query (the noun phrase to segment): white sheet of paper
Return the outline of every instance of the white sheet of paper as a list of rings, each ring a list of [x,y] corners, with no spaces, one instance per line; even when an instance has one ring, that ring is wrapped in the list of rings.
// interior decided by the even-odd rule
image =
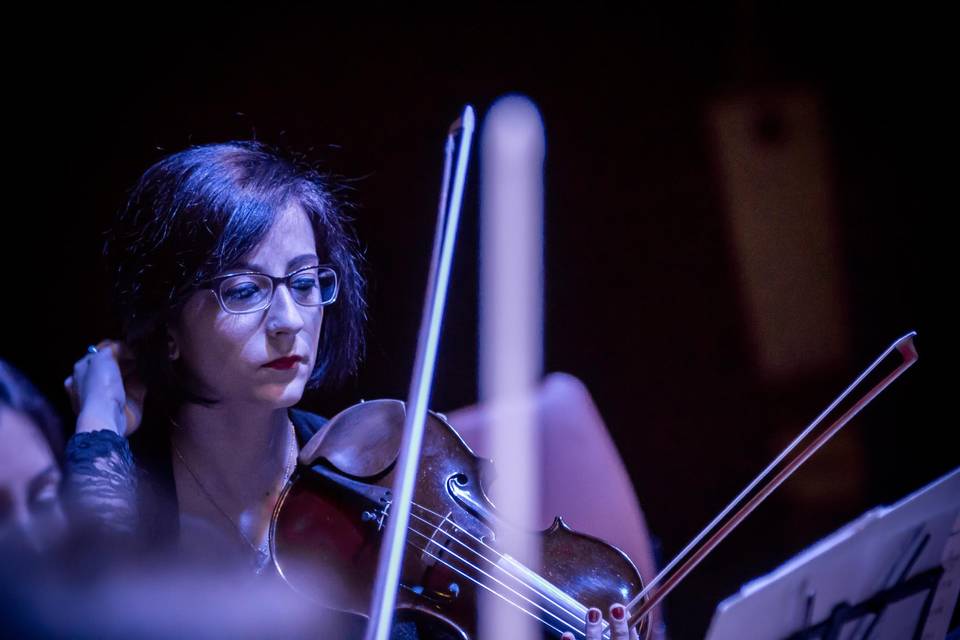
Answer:
[[[706,637],[710,640],[730,640],[746,638],[757,640],[779,640],[799,630],[827,619],[835,605],[842,603],[857,604],[886,587],[892,568],[907,555],[918,534],[929,534],[930,538],[907,577],[944,564],[944,553],[953,547],[959,532],[954,531],[960,515],[960,472],[959,468],[891,506],[875,508],[796,556],[774,571],[744,585],[738,593],[718,605]],[[871,640],[896,640],[912,637],[925,595],[919,594],[889,607],[871,635]],[[944,600],[940,592],[955,586],[956,581],[941,578],[937,599]],[[841,639],[851,638],[857,623],[851,622],[842,630]],[[810,593],[813,597],[812,607],[807,612]]]

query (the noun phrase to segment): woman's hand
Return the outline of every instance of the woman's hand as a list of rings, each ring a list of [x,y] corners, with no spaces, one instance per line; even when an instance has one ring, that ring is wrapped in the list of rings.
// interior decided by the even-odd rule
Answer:
[[[120,342],[106,339],[98,344],[96,352],[89,353],[75,363],[72,375],[65,380],[64,385],[78,418],[76,430],[81,432],[105,429],[128,436],[136,430],[141,420],[145,388],[135,375],[134,359],[128,347]]]
[[[620,604],[613,604],[609,609],[610,633],[610,640],[638,640],[638,635],[636,629],[630,629],[627,625],[628,616],[625,607]],[[601,640],[603,636],[603,622],[600,610],[595,608],[588,609],[585,627],[586,640]],[[567,632],[562,635],[562,640],[574,640],[574,634]]]

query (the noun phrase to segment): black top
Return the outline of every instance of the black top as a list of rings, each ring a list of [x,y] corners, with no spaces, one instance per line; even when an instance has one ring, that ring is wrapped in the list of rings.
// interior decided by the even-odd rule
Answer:
[[[162,434],[162,438],[155,437],[147,444],[143,437],[133,436],[130,441],[114,432],[105,430],[75,434],[67,443],[65,467],[65,495],[68,507],[74,519],[108,539],[122,538],[141,548],[153,550],[173,549],[178,539],[178,508],[170,458],[167,431],[160,429],[140,430]],[[391,636],[393,640],[442,639],[456,637],[443,631],[424,631],[428,627],[415,620],[396,621]],[[289,413],[300,448],[326,423],[326,419],[308,412],[292,409]],[[364,623],[360,620],[347,625],[356,629],[357,637],[362,634]]]
[[[71,512],[85,523],[108,535],[128,535],[138,537],[148,545],[166,547],[178,540],[178,507],[170,460],[168,430],[154,428],[162,425],[150,425],[129,440],[109,430],[73,434],[67,444],[65,456],[65,492]],[[327,423],[326,418],[292,408],[289,413],[300,448]]]

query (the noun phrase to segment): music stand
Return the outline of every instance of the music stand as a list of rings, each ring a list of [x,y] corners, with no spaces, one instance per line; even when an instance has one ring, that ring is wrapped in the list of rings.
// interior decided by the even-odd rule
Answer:
[[[960,467],[890,507],[876,507],[800,554],[769,574],[745,584],[738,594],[719,603],[707,633],[706,640],[806,640],[814,638],[828,640],[902,640],[906,639],[943,640],[955,608],[960,587]]]

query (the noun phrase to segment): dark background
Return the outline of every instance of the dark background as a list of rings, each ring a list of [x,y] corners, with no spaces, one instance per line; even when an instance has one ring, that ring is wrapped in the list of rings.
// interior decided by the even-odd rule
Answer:
[[[483,112],[503,92],[522,91],[540,106],[547,130],[545,368],[573,373],[588,385],[625,459],[664,561],[678,551],[772,456],[775,445],[792,436],[892,340],[911,328],[919,332],[920,363],[843,432],[822,461],[802,470],[667,600],[667,615],[673,638],[702,638],[716,602],[873,505],[897,499],[958,465],[957,449],[947,445],[956,420],[939,409],[936,377],[948,340],[934,323],[954,286],[941,285],[945,255],[927,239],[927,223],[947,205],[929,201],[947,119],[936,113],[944,73],[935,16],[793,6],[723,1],[704,11],[638,12],[607,8],[552,13],[530,8],[508,12],[476,6],[457,19],[438,14],[341,16],[327,8],[234,8],[222,14],[157,4],[137,16],[114,13],[37,16],[24,43],[8,51],[7,159],[16,166],[7,190],[23,198],[8,212],[0,246],[9,269],[2,356],[23,370],[68,414],[60,383],[88,344],[115,333],[99,251],[104,231],[131,184],[150,163],[189,144],[252,137],[300,151],[351,182],[357,231],[366,250],[370,288],[369,353],[361,376],[345,389],[307,401],[327,415],[361,398],[404,396],[408,382],[438,192],[443,132],[465,102]],[[846,356],[835,364],[786,380],[768,380],[753,365],[750,325],[744,313],[708,111],[718,99],[797,88],[818,96],[830,163],[833,210],[850,336]],[[472,173],[432,404],[444,411],[476,400],[477,182]],[[825,482],[838,488],[831,497],[819,489]]]

